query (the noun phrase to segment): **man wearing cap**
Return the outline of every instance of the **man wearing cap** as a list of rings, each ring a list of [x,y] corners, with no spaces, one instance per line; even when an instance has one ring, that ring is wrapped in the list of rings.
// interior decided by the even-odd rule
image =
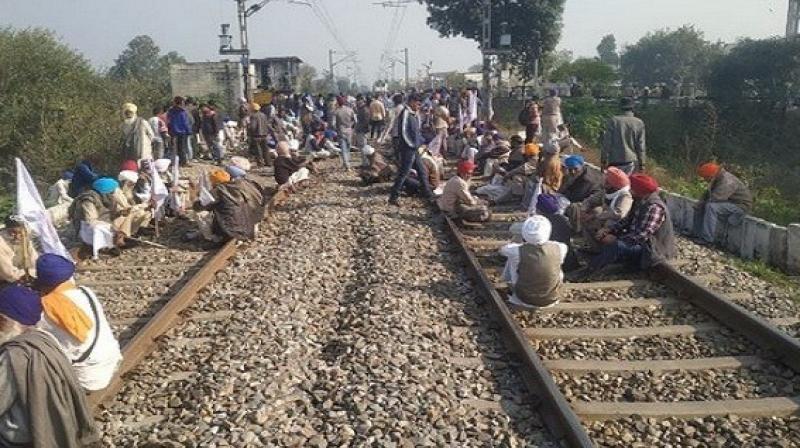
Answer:
[[[96,391],[105,388],[110,382],[122,359],[119,344],[113,334],[102,305],[93,291],[86,287],[78,287],[73,278],[75,266],[72,261],[55,254],[44,254],[37,261],[37,275],[35,286],[42,296],[43,315],[38,327],[55,338],[63,352],[74,367],[80,385],[87,391]]]
[[[592,260],[583,275],[592,275],[609,264],[623,262],[641,269],[646,269],[674,258],[676,254],[675,241],[672,224],[667,207],[659,195],[659,185],[654,178],[641,174],[630,175],[631,192],[634,199],[633,212],[610,228],[600,230],[596,236],[603,246],[602,252]]]
[[[35,291],[23,286],[11,285],[0,289],[0,446],[16,446],[74,448],[102,446],[94,426],[94,420],[88,407],[84,391],[77,380],[74,370],[52,336],[36,328],[42,314],[41,298]]]
[[[457,167],[457,175],[448,180],[444,187],[442,195],[437,200],[437,204],[442,211],[455,219],[460,219],[471,222],[484,222],[490,219],[491,214],[487,206],[480,203],[470,192],[470,186],[469,182],[476,167],[474,163],[467,161],[460,161]]]
[[[370,185],[375,183],[390,182],[395,173],[396,169],[393,164],[387,164],[384,159],[382,154],[370,146],[366,146],[363,151],[363,154],[369,162],[369,166],[361,169],[360,176],[365,186],[366,185]]]
[[[621,220],[627,217],[633,205],[633,198],[630,191],[630,182],[628,176],[616,167],[610,167],[606,170],[604,190],[594,195],[583,202],[582,209],[578,223],[573,223],[576,231],[582,231],[586,240],[592,244],[595,249],[599,248],[598,232],[602,229],[609,228]]]
[[[753,203],[753,196],[748,187],[737,177],[723,168],[718,163],[710,162],[699,166],[698,175],[708,184],[708,188],[695,206],[694,223],[694,234],[700,237],[705,243],[714,244],[727,229],[728,225],[738,225],[744,216],[751,210]],[[720,221],[724,224],[720,230],[719,225]]]
[[[563,283],[564,275],[561,267],[568,253],[568,247],[562,243],[551,241],[552,226],[549,220],[543,216],[537,215],[529,218],[524,222],[521,229],[523,244],[511,243],[504,246],[500,249],[500,254],[508,259],[503,272],[503,278],[512,288],[512,293],[508,299],[511,304],[528,309],[544,308],[555,305],[558,301],[559,290]]]
[[[536,212],[548,219],[551,225],[552,230],[550,240],[564,244],[568,249],[566,257],[563,263],[563,269],[568,272],[580,268],[579,262],[571,241],[573,232],[570,220],[563,214],[559,214],[560,204],[558,196],[549,194],[542,194],[537,197]]]
[[[272,166],[272,159],[267,142],[269,131],[269,122],[268,118],[263,112],[259,103],[252,103],[250,106],[250,115],[247,130],[250,153],[256,158],[258,164],[262,166]]]
[[[602,143],[601,162],[604,169],[610,166],[617,167],[630,176],[635,171],[639,172],[644,171],[646,159],[646,148],[645,125],[642,120],[634,116],[635,101],[631,98],[627,97],[621,100],[620,106],[622,110],[622,114],[611,118],[607,124]]]
[[[396,179],[392,187],[389,199],[391,205],[399,206],[399,197],[412,168],[417,172],[422,190],[422,197],[431,198],[433,194],[427,179],[427,173],[417,152],[419,147],[422,143],[421,124],[418,113],[421,107],[421,97],[417,94],[409,95],[408,106],[401,111],[397,121],[398,130],[397,149],[399,168]]]
[[[587,168],[583,157],[579,155],[572,155],[565,159],[563,165],[566,170],[566,175],[561,187],[559,193],[567,198],[571,203],[576,204],[581,203],[589,197],[602,191],[603,179],[603,175],[599,171]]]

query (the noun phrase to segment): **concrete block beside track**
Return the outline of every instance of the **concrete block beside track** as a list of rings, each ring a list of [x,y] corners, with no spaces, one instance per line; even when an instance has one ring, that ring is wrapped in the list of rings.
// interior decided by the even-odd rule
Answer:
[[[800,224],[790,224],[787,228],[787,236],[786,249],[787,251],[786,270],[792,273],[800,273]]]

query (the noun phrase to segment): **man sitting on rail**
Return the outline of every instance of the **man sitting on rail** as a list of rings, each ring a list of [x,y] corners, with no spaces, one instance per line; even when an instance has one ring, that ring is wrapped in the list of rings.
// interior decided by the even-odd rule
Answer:
[[[568,272],[581,268],[571,240],[572,234],[572,227],[569,219],[564,215],[559,213],[560,207],[559,199],[556,195],[544,194],[538,195],[536,209],[537,213],[547,218],[550,223],[552,228],[550,240],[556,242],[564,244],[569,249],[563,264],[564,270]]]
[[[469,182],[475,169],[475,164],[469,161],[460,161],[457,167],[457,175],[452,177],[448,181],[444,186],[443,193],[437,200],[437,204],[441,210],[453,218],[471,222],[484,222],[490,220],[491,214],[487,206],[479,202],[470,192],[470,186]]]
[[[42,315],[41,298],[36,292],[23,286],[10,285],[0,290],[0,446],[25,446],[70,448],[102,446],[89,411],[84,391],[77,380],[74,370],[54,339],[48,334],[35,328]]]
[[[563,283],[564,275],[561,267],[568,252],[568,247],[563,243],[550,241],[552,229],[552,225],[546,217],[537,215],[529,218],[523,223],[521,231],[524,244],[510,243],[500,249],[500,254],[506,257],[507,261],[503,273],[503,279],[511,285],[513,291],[509,298],[509,302],[517,306],[529,309],[544,308],[555,305],[558,301],[559,289]]]
[[[695,205],[694,224],[694,234],[700,236],[704,242],[711,244],[718,240],[718,233],[723,233],[728,225],[737,225],[741,222],[744,215],[749,212],[753,204],[753,197],[748,187],[739,179],[716,163],[710,162],[699,167],[698,175],[710,184],[699,202]],[[723,228],[718,230],[720,220],[724,223]]]
[[[606,266],[615,263],[622,262],[642,269],[646,269],[674,258],[676,254],[675,241],[672,224],[667,206],[659,196],[659,186],[656,180],[644,174],[635,174],[630,176],[631,192],[634,199],[633,212],[610,228],[601,229],[596,235],[603,246],[602,252],[592,260],[585,270],[576,275],[579,279],[593,275]]]
[[[219,242],[234,238],[247,240],[254,239],[256,232],[256,227],[264,218],[264,204],[263,193],[257,190],[249,180],[243,178],[233,183],[231,176],[228,172],[218,169],[211,172],[209,177],[213,188],[210,193],[214,201],[205,205],[199,200],[194,207],[197,212],[198,232],[190,232],[186,238],[193,239],[199,235],[208,241]]]
[[[37,275],[35,286],[42,295],[43,316],[37,327],[54,337],[60,347],[74,368],[80,385],[87,391],[96,391],[105,388],[110,382],[122,359],[119,344],[112,332],[102,305],[94,293],[87,287],[77,286],[73,278],[75,266],[72,261],[55,254],[44,254],[37,261]]]
[[[563,165],[566,170],[566,175],[558,194],[565,196],[572,204],[579,204],[591,196],[603,190],[603,174],[597,170],[589,169],[586,165],[583,157],[579,155],[572,155],[565,159]]]
[[[277,144],[277,152],[278,156],[274,163],[274,176],[277,184],[280,186],[286,185],[286,188],[293,189],[297,188],[305,181],[309,180],[310,171],[308,167],[308,162],[302,159],[292,157],[289,146],[287,142],[282,141]]]
[[[579,232],[583,232],[585,238],[595,249],[599,248],[598,232],[602,229],[609,228],[628,216],[633,204],[633,198],[630,192],[630,182],[627,175],[621,170],[615,167],[609,167],[605,174],[605,187],[604,191],[599,192],[583,202],[582,210],[578,222],[573,223],[573,228]]]

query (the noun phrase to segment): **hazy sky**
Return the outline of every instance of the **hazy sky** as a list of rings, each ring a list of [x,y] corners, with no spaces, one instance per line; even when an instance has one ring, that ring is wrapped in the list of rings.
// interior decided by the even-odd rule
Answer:
[[[80,51],[99,67],[108,67],[132,37],[139,34],[150,34],[163,50],[176,50],[192,61],[217,60],[219,23],[231,23],[236,36],[235,1],[228,0],[0,0],[0,26],[9,25],[16,27],[40,26],[52,29],[70,46]],[[688,23],[697,25],[709,39],[731,41],[741,37],[765,37],[784,33],[788,0],[567,0],[561,48],[572,50],[576,56],[593,56],[598,42],[603,35],[614,32],[620,45],[635,42],[649,31],[666,27],[675,28]],[[327,68],[328,48],[341,49],[310,7],[276,0],[250,19],[250,38],[253,57],[295,55],[321,69]],[[374,5],[372,0],[313,0],[326,8],[344,45],[358,52],[363,80],[373,80],[379,73],[380,59],[387,42],[387,35],[395,10]],[[442,39],[425,24],[427,14],[423,6],[413,4],[408,7],[395,45],[395,49],[409,47],[413,77],[428,61],[433,61],[432,71],[464,69],[481,61],[475,42],[462,39]],[[337,67],[337,75],[347,75],[346,66]],[[397,64],[397,76],[402,78],[403,68]]]

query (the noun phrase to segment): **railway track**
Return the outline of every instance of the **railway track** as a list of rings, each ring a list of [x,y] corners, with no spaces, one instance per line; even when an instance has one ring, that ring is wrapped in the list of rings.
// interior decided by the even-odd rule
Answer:
[[[88,401],[93,411],[98,414],[102,404],[112,399],[121,388],[126,375],[133,370],[150,354],[157,348],[159,338],[183,319],[181,313],[193,303],[200,292],[212,282],[217,272],[223,269],[235,254],[239,243],[235,240],[228,241],[220,247],[203,242],[185,242],[182,237],[192,226],[186,221],[175,220],[155,241],[165,248],[141,245],[125,250],[119,257],[105,258],[84,262],[77,268],[76,279],[79,284],[92,288],[102,300],[112,329],[122,348],[123,360],[115,377],[106,389],[89,394]],[[273,197],[267,206],[265,220],[269,219],[274,207],[284,196],[281,192]],[[220,319],[226,316],[211,315],[198,318],[210,320]]]
[[[794,416],[800,412],[800,342],[780,328],[796,327],[800,319],[795,316],[763,318],[744,308],[750,293],[740,291],[723,294],[711,290],[708,285],[720,281],[715,275],[702,274],[702,260],[680,260],[654,269],[649,275],[617,275],[592,283],[566,283],[559,305],[536,312],[511,310],[507,302],[508,286],[500,279],[505,260],[496,250],[511,240],[510,223],[523,220],[526,214],[499,207],[490,223],[461,226],[446,217],[446,228],[465,256],[466,266],[491,305],[511,347],[520,358],[527,386],[540,400],[535,404],[553,435],[570,446],[638,446],[689,446],[717,446],[738,442],[725,436],[724,426],[730,422],[764,420],[782,429],[789,439],[784,439],[779,428],[774,438],[774,446],[799,446],[798,424]],[[679,267],[693,263],[694,277],[683,274]]]

